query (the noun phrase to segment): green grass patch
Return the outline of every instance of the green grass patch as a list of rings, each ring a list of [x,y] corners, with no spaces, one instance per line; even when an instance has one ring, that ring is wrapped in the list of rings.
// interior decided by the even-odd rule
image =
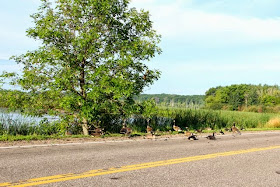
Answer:
[[[231,128],[234,121],[237,127],[252,131],[279,130],[280,124],[280,114],[243,112],[231,111],[225,111],[209,110],[199,109],[197,110],[191,109],[159,108],[150,116],[151,119],[149,124],[153,129],[157,136],[174,134],[172,135],[178,134],[178,132],[173,131],[172,127],[174,123],[178,126],[183,130],[185,130],[187,126],[191,133],[198,129],[206,129],[210,128],[213,130],[203,130],[204,133],[218,132],[220,129]],[[2,114],[0,117],[0,141],[17,141],[24,140],[28,141],[35,140],[60,139],[67,138],[92,138],[92,136],[88,136],[80,135],[82,132],[81,126],[76,124],[71,124],[59,122],[59,121],[50,123],[46,120],[36,123],[33,121],[27,121],[20,118],[14,118],[10,115]],[[128,126],[134,130],[130,137],[146,136],[147,119],[141,115],[134,115],[129,119],[127,120]],[[97,136],[94,138],[122,137],[128,137],[118,133],[121,127],[121,123],[116,125],[115,129],[105,128],[106,133],[105,135]],[[68,131],[76,135],[68,136],[64,135]]]
[[[234,121],[238,127],[251,128],[264,127],[270,119],[280,117],[280,114],[266,113],[239,112],[237,111],[227,111],[207,110],[199,109],[201,110],[181,109],[159,109],[154,119],[158,121],[162,121],[159,116],[164,119],[172,119],[170,120],[165,120],[165,124],[160,124],[163,126],[167,126],[172,127],[174,118],[176,122],[176,125],[184,129],[184,127],[189,127],[189,129],[200,129],[209,128],[213,129],[230,128],[233,124]],[[159,123],[151,121],[155,124]]]
[[[0,141],[24,141],[39,140],[44,140],[56,138],[54,136],[40,135],[15,135],[17,136],[11,135],[3,135],[1,136],[0,137]]]
[[[126,135],[128,136],[121,134],[114,133],[110,134],[107,134],[99,136],[93,137],[94,136],[76,135],[38,135],[1,135],[0,137],[0,141],[25,141],[40,140],[59,139],[78,138],[86,138],[90,139],[95,138],[100,138],[119,137],[131,137],[144,136],[147,134],[145,133],[134,133],[130,135]]]
[[[267,128],[263,127],[265,128],[248,128],[243,131],[267,131],[280,130],[280,128]]]
[[[65,135],[25,135],[15,135],[17,136],[9,135],[4,135],[0,136],[0,141],[6,141],[10,142],[15,141],[24,141],[49,140],[53,139],[53,140],[57,139],[61,139],[78,138],[86,138],[90,139],[94,138],[98,138],[121,137],[132,137],[145,136],[148,134],[146,133],[134,133],[130,135],[126,136],[122,134],[113,133],[111,134],[107,134],[99,136],[93,137],[94,136],[76,135],[67,136]],[[280,130],[280,128],[248,128],[243,131],[267,131]],[[172,132],[166,131],[162,131],[160,132],[156,132],[155,136],[172,135],[182,134],[184,133],[179,133],[175,131],[170,131]],[[207,133],[218,132],[219,130],[220,129],[215,129],[213,130],[204,130],[203,133]],[[195,132],[191,130],[190,132]]]
[[[0,141],[24,141],[41,140],[55,139],[59,139],[76,138],[92,138],[91,136],[77,135],[68,136],[54,135],[14,135],[4,135],[0,136]]]

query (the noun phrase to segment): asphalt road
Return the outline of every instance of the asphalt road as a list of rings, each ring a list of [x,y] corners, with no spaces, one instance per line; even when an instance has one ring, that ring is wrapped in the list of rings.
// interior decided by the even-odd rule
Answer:
[[[190,141],[185,138],[172,138],[152,140],[136,140],[112,142],[92,142],[77,144],[58,145],[46,146],[32,146],[8,148],[4,147],[0,148],[0,186],[31,186],[35,185],[46,186],[140,186],[210,186],[223,186],[221,187],[231,186],[254,187],[259,186],[280,187],[280,174],[276,174],[280,169],[280,131],[276,132],[246,133],[234,137],[230,134],[217,136],[217,140],[208,140],[201,136],[198,141]]]

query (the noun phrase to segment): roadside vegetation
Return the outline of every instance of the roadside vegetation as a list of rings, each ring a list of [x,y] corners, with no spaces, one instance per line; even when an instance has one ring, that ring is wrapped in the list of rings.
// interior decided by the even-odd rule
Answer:
[[[99,0],[85,1],[59,0],[54,2],[49,0],[41,0],[41,5],[36,13],[32,15],[34,27],[27,29],[27,37],[40,41],[41,45],[38,49],[10,58],[23,67],[21,72],[3,72],[0,76],[0,84],[8,84],[16,86],[20,90],[5,90],[0,88],[0,107],[6,110],[0,116],[0,140],[9,140],[61,138],[69,136],[83,136],[88,137],[93,134],[101,137],[118,136],[122,128],[132,128],[133,132],[131,136],[144,135],[149,124],[158,135],[173,131],[173,125],[175,124],[183,129],[187,127],[191,130],[208,128],[214,130],[231,127],[234,121],[239,128],[279,128],[280,91],[278,86],[255,85],[236,85],[212,88],[207,91],[205,96],[184,96],[160,94],[152,95],[141,94],[143,90],[151,85],[160,78],[160,70],[150,69],[147,64],[154,57],[162,52],[159,46],[161,36],[155,31],[148,11],[130,8],[130,0]],[[32,120],[31,116],[42,117],[46,115],[56,117],[60,120],[50,122],[46,118],[39,121]],[[26,119],[9,117],[8,112],[16,112],[28,117]]]
[[[243,111],[251,112],[264,113],[280,113],[280,90],[279,86],[275,85],[274,86],[264,85],[238,84],[240,85],[232,85],[223,87],[219,86],[215,88],[211,88],[206,92],[205,99],[205,108],[217,110]]]
[[[219,131],[220,129],[231,128],[234,121],[238,127],[248,131],[263,130],[274,130],[280,128],[280,114],[266,113],[238,112],[234,111],[220,111],[200,109],[200,110],[187,109],[161,108],[151,107],[151,112],[149,116],[139,115],[134,114],[126,120],[127,126],[132,127],[133,133],[129,136],[141,136],[146,135],[147,119],[151,119],[149,124],[155,131],[158,136],[163,135],[168,133],[175,134],[172,127],[175,119],[175,124],[184,130],[187,126],[193,133],[196,129],[209,129],[204,131],[205,132]],[[26,140],[60,139],[69,138],[81,138],[92,137],[83,135],[82,128],[79,123],[66,124],[62,121],[49,122],[46,118],[39,122],[33,121],[29,118],[25,119],[19,118],[13,119],[9,117],[9,115],[2,114],[0,117],[0,140],[3,141]],[[103,138],[108,137],[120,137],[124,136],[119,133],[122,126],[123,121],[116,122],[112,121],[107,121],[111,124],[110,128],[104,128],[105,133],[97,137]]]
[[[107,0],[101,1],[97,0],[87,1],[59,0],[54,2],[49,0],[42,0],[38,11],[32,15],[34,26],[27,30],[27,36],[42,43],[39,48],[10,58],[23,67],[23,72],[3,72],[0,81],[19,86],[25,94],[17,93],[15,97],[8,97],[9,110],[17,110],[32,115],[39,115],[46,114],[59,116],[63,124],[73,124],[78,123],[82,130],[84,135],[89,135],[92,124],[96,128],[103,126],[109,127],[108,121],[114,123],[111,129],[115,128],[115,124],[134,113],[142,113],[145,109],[144,105],[137,103],[133,98],[142,93],[144,88],[149,86],[160,78],[160,70],[152,69],[146,64],[155,56],[161,54],[160,42],[161,36],[155,31],[148,11],[138,10],[129,6],[130,0]]]

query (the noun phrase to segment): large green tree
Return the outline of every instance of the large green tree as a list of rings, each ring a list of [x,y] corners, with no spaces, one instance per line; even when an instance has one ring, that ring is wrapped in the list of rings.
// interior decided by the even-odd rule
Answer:
[[[232,110],[239,110],[243,108],[247,108],[251,106],[268,106],[272,107],[276,106],[280,104],[280,90],[279,86],[275,85],[276,86],[262,85],[238,84],[240,85],[233,85],[222,87],[211,88],[206,92],[206,96],[205,100],[207,108],[216,109],[223,109],[221,108]],[[277,111],[277,106],[276,109]]]
[[[138,11],[134,8],[129,8],[129,0],[58,0],[53,4],[47,0],[41,0],[42,4],[37,12],[31,16],[34,20],[34,27],[27,30],[27,36],[41,41],[41,45],[38,49],[19,56],[11,57],[18,63],[24,66],[22,74],[14,76],[14,84],[18,84],[23,89],[38,96],[47,93],[49,102],[57,104],[51,107],[41,106],[67,119],[71,116],[79,120],[82,125],[84,134],[88,135],[89,121],[98,124],[104,117],[110,115],[120,115],[124,117],[139,109],[132,98],[140,94],[144,88],[150,85],[159,78],[159,71],[149,69],[145,63],[162,51],[159,47],[160,37],[152,27],[149,12],[142,10]],[[41,103],[36,103],[36,107],[40,107]],[[46,101],[41,104],[47,105]]]

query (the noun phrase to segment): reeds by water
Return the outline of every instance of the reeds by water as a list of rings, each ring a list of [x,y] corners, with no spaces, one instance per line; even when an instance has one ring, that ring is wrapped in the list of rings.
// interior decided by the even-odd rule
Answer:
[[[214,129],[230,128],[234,121],[238,127],[247,128],[280,128],[280,115],[278,114],[245,112],[229,111],[206,110],[200,109],[196,110],[192,109],[160,108],[150,116],[151,120],[149,125],[156,131],[167,131],[172,130],[172,126],[175,118],[175,124],[183,129],[187,126],[190,130],[208,128]],[[0,113],[0,135],[40,135],[64,135],[66,131],[70,130],[75,134],[81,134],[81,127],[77,124],[65,124],[59,121],[54,122],[50,122],[47,120],[40,121],[29,118],[19,117],[15,118],[8,114]],[[147,119],[140,115],[133,115],[127,120],[128,126],[132,127],[134,132],[146,132]],[[116,131],[113,128],[104,130],[111,133],[119,133],[118,127]],[[120,120],[119,124],[120,128],[122,123]]]
[[[12,113],[0,113],[0,135],[10,135],[14,136],[19,135],[35,135],[33,134],[40,135],[50,135],[57,134],[61,131],[61,127],[57,124],[59,123],[52,122],[54,123],[47,122],[49,121],[45,119],[40,121],[36,118],[26,117],[16,114],[16,115]]]
[[[154,117],[157,122],[154,123],[165,126],[166,130],[171,129],[173,119],[175,119],[176,125],[183,127],[188,127],[192,129],[208,128],[209,127],[213,129],[230,128],[234,122],[240,127],[246,128],[250,128],[263,127],[271,119],[276,117],[280,118],[280,114],[260,113],[228,111],[205,110],[201,109],[197,110],[187,109],[169,109],[166,108],[158,110]],[[160,123],[162,124],[156,123],[161,120],[164,119],[165,123]]]

